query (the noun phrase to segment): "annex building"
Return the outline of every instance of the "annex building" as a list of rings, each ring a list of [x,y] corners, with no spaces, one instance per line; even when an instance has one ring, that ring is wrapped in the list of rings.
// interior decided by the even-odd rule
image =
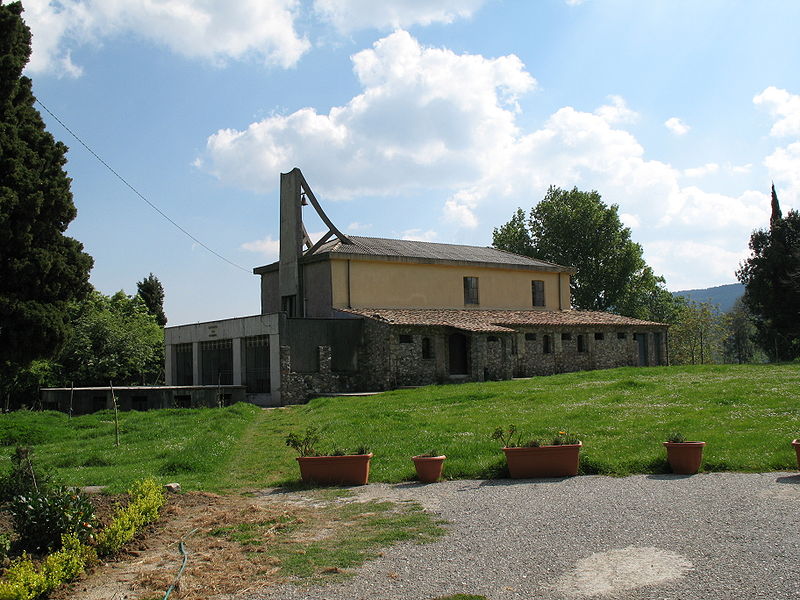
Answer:
[[[248,400],[265,406],[298,403],[320,394],[379,391],[398,387],[454,382],[495,380],[630,365],[667,365],[667,325],[607,313],[573,310],[570,303],[570,278],[575,269],[491,248],[343,235],[327,217],[299,169],[281,175],[280,202],[280,261],[253,269],[261,279],[261,311],[259,315],[166,328],[166,384],[188,392],[213,387],[242,390]],[[310,203],[330,230],[313,245],[302,222],[302,209]]]

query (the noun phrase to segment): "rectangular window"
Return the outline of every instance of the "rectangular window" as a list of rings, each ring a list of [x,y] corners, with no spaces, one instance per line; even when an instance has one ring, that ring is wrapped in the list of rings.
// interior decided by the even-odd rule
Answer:
[[[542,350],[544,354],[548,354],[551,353],[550,337],[549,335],[545,335],[543,336],[542,345]]]
[[[533,280],[531,284],[532,286],[532,304],[535,308],[539,306],[543,307],[545,306],[544,285],[544,280]]]
[[[594,339],[598,341],[600,341],[604,339],[604,333],[600,332],[596,332],[595,334],[594,332]]]
[[[400,334],[399,337],[399,343],[404,344],[408,344],[413,343],[413,340],[412,335],[406,334]]]
[[[467,305],[472,304],[476,305],[479,304],[478,285],[478,277],[463,277],[464,291],[464,304]]]
[[[586,348],[584,338],[584,336],[580,334],[577,337],[577,352],[582,353],[582,352],[586,352]]]
[[[618,332],[617,335],[617,339],[622,340],[628,339],[627,338],[627,333],[625,332]]]
[[[432,343],[430,337],[422,337],[422,359],[434,359]]]
[[[512,334],[511,337],[511,344],[510,351],[511,355],[517,355],[518,353],[518,345],[517,338],[516,334]]]
[[[569,341],[573,338],[572,337],[571,333],[562,333],[561,336],[562,341]]]
[[[537,334],[535,333],[526,333],[525,336],[525,340],[528,341],[536,341],[537,337]]]

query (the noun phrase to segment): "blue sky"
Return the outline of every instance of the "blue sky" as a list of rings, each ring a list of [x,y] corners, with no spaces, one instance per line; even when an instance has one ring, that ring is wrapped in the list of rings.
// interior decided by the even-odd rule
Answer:
[[[34,32],[34,54],[27,70],[38,98],[148,199],[204,243],[244,269],[234,268],[192,242],[127,189],[45,112],[48,129],[70,147],[68,167],[78,216],[69,229],[95,259],[92,282],[101,292],[134,291],[136,282],[153,271],[165,286],[167,315],[171,325],[259,313],[259,287],[252,269],[277,257],[279,173],[300,166],[331,219],[347,233],[489,246],[492,229],[506,222],[518,206],[529,211],[551,185],[599,190],[606,202],[616,204],[649,263],[673,290],[732,283],[752,230],[768,224],[770,183],[774,180],[784,210],[800,207],[800,48],[796,35],[800,4],[792,1],[570,0],[419,0],[376,2],[372,0],[27,0],[25,17]],[[322,225],[306,213],[310,232],[323,231]]]

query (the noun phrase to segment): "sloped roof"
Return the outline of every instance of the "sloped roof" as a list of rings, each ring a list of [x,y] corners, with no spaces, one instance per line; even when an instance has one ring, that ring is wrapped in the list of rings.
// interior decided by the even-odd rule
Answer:
[[[326,255],[333,255],[337,257],[372,258],[404,262],[408,261],[427,263],[468,263],[547,271],[574,272],[574,268],[528,257],[490,247],[475,246],[357,236],[347,236],[352,243],[346,244],[337,238],[322,245],[312,255],[306,254],[303,259],[307,260]],[[256,274],[277,269],[277,263],[254,269]]]
[[[395,325],[446,326],[466,331],[481,332],[512,332],[515,326],[558,326],[611,327],[615,326],[640,327],[666,327],[665,324],[626,317],[605,312],[573,310],[557,311],[529,310],[440,309],[406,309],[363,308],[340,310]]]

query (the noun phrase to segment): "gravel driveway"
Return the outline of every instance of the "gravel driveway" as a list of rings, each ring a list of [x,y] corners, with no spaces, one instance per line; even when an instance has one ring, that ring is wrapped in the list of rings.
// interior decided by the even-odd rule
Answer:
[[[342,583],[318,587],[281,586],[262,598],[336,600],[425,600],[456,593],[482,594],[493,600],[590,598],[687,600],[800,598],[800,475],[789,473],[742,474],[718,473],[692,476],[642,475],[623,478],[588,476],[551,480],[450,481],[436,484],[372,484],[356,490],[359,496],[396,500],[413,499],[450,522],[448,536],[427,545],[402,544],[386,550],[383,556],[365,564],[354,578]]]

